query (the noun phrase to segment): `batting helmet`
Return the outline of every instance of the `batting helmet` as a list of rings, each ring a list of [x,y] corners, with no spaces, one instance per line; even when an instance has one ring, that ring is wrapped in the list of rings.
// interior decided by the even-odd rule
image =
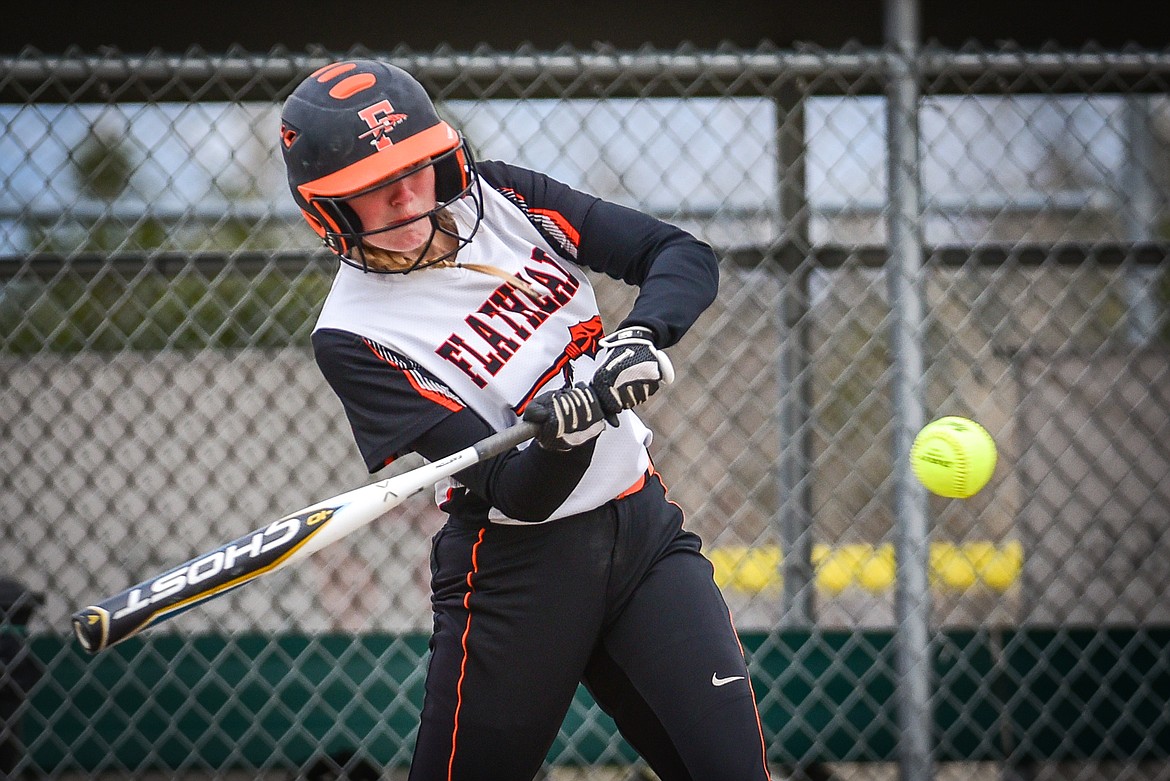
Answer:
[[[285,101],[281,119],[281,146],[291,192],[309,225],[343,261],[368,271],[361,248],[361,237],[400,226],[363,226],[347,199],[373,191],[432,165],[435,171],[436,201],[434,209],[409,220],[429,219],[435,235],[437,213],[464,197],[472,197],[474,220],[470,228],[452,235],[458,240],[451,253],[422,262],[422,256],[405,271],[442,261],[470,241],[482,218],[482,196],[473,157],[462,135],[439,117],[431,100],[420,83],[399,67],[373,60],[354,59],[332,63],[310,74]]]

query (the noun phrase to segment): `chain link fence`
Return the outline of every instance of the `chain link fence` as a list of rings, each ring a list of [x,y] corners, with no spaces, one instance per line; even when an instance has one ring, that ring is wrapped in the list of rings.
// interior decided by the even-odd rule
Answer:
[[[898,776],[902,578],[895,430],[890,264],[905,258],[891,236],[890,132],[916,127],[913,179],[921,186],[918,285],[926,316],[918,331],[925,418],[957,413],[980,421],[997,440],[1001,457],[989,487],[968,501],[923,496],[929,526],[918,618],[928,625],[930,751],[940,779],[1170,779],[1170,64],[1170,52],[1021,50],[922,51],[910,64],[918,94],[912,116],[898,117],[885,97],[895,53],[881,50],[385,53],[421,79],[482,158],[512,161],[682,225],[715,246],[723,264],[720,298],[672,354],[681,380],[646,405],[659,470],[713,563],[746,645],[776,778],[893,778]],[[313,364],[307,339],[334,266],[293,211],[275,142],[280,101],[303,76],[341,53],[46,56],[33,51],[0,60],[0,601],[5,656],[0,672],[0,776],[61,779],[134,777],[239,778],[396,778],[409,762],[429,635],[428,543],[443,519],[421,498],[295,568],[261,580],[95,657],[84,656],[68,634],[70,612],[308,504],[368,481],[341,410]],[[648,778],[609,720],[582,690],[546,762],[547,778]],[[599,278],[610,325],[629,307],[633,292]]]

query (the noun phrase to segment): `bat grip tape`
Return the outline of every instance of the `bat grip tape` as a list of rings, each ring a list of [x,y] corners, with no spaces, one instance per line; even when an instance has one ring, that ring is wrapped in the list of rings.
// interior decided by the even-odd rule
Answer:
[[[540,429],[538,425],[531,422],[524,421],[519,423],[482,440],[473,447],[480,462],[510,449],[534,437]]]

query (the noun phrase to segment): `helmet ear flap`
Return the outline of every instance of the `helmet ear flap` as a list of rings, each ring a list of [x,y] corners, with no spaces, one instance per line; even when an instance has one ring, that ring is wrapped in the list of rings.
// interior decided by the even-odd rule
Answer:
[[[326,230],[320,221],[305,209],[301,209],[301,214],[314,232],[323,239],[326,235]]]
[[[340,254],[345,254],[356,244],[355,237],[362,230],[360,220],[354,210],[343,201],[330,199],[312,199],[311,206],[316,215],[306,210],[301,210],[306,220],[316,233],[323,238],[327,247]]]
[[[457,199],[466,191],[472,181],[473,171],[473,163],[467,149],[466,144],[461,135],[459,146],[450,154],[444,156],[435,162],[434,167],[436,179],[436,198],[439,203],[448,203]]]

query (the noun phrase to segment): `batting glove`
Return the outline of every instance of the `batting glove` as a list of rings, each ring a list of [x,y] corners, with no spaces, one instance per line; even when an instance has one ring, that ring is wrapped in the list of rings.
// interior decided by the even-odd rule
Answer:
[[[607,419],[617,426],[617,415],[620,411],[642,403],[662,385],[673,382],[674,376],[673,366],[665,353],[655,347],[652,330],[639,326],[631,326],[621,329],[599,340],[598,345],[606,350],[599,357],[600,365],[592,378],[591,385],[597,394]]]
[[[597,395],[591,387],[581,382],[574,386],[542,394],[531,401],[523,413],[523,419],[538,424],[540,428],[536,438],[539,445],[548,450],[565,451],[584,444],[599,436],[606,426],[605,415]]]

